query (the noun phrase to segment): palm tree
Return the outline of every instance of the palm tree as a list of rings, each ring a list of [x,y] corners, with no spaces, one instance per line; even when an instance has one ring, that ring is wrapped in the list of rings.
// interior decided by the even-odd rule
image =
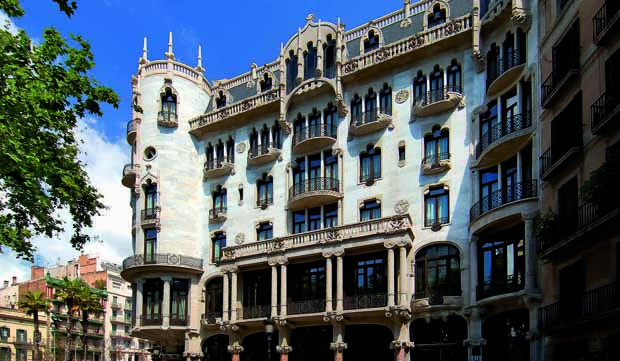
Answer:
[[[82,328],[84,336],[82,337],[83,343],[83,360],[87,361],[88,341],[87,332],[89,327],[87,327],[89,315],[99,312],[103,310],[103,308],[101,304],[100,297],[91,290],[90,287],[87,286],[82,288],[80,295],[80,309],[82,317]]]
[[[79,308],[81,301],[81,290],[84,286],[88,287],[84,281],[78,278],[70,279],[65,276],[61,282],[61,287],[55,294],[56,297],[63,299],[67,308],[67,325],[66,323],[67,333],[65,347],[64,349],[65,353],[65,361],[69,361],[70,357],[71,335],[71,330],[73,325],[72,318],[73,320],[73,315]]]
[[[39,361],[39,347],[41,339],[39,328],[39,312],[45,312],[46,314],[49,312],[48,307],[47,301],[43,296],[42,292],[38,292],[28,291],[23,297],[23,299],[18,303],[18,307],[29,315],[33,315],[35,332],[34,333],[35,348],[34,351],[34,361]]]

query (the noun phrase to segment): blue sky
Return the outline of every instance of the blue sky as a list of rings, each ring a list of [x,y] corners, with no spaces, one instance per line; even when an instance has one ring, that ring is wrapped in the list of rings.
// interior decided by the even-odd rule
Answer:
[[[305,24],[305,16],[309,13],[317,14],[315,19],[336,22],[339,16],[349,29],[402,7],[402,0],[373,1],[365,0],[351,0],[253,1],[123,0],[78,0],[78,9],[75,15],[69,19],[58,11],[56,5],[50,0],[22,0],[27,15],[14,22],[34,37],[40,37],[43,28],[51,25],[57,28],[65,35],[72,33],[81,35],[90,42],[95,56],[96,67],[93,74],[100,83],[111,87],[120,95],[122,103],[119,109],[105,108],[104,119],[93,126],[113,141],[124,137],[125,125],[130,117],[130,77],[136,70],[144,36],[148,37],[149,60],[162,59],[167,47],[168,32],[173,31],[175,54],[178,60],[195,66],[198,43],[203,46],[203,64],[207,69],[205,74],[209,80],[228,78],[249,70],[250,63],[264,64],[273,60],[278,56],[280,43],[284,42]]]

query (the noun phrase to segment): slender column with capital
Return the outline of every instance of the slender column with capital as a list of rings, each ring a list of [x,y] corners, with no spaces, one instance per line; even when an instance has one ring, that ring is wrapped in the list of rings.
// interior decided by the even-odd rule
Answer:
[[[228,350],[232,355],[232,361],[240,361],[240,353],[243,352],[244,348],[238,344],[233,344],[235,345],[230,345],[228,346]]]
[[[135,327],[140,327],[142,322],[143,302],[143,290],[144,280],[139,278],[136,282],[137,288],[136,292],[135,317]]]
[[[333,296],[332,275],[332,264],[331,257],[326,257],[326,308],[325,312],[332,312],[333,310],[332,300]]]
[[[164,281],[163,298],[162,308],[163,322],[162,327],[166,328],[169,327],[170,315],[169,317],[170,311],[170,297],[171,299],[170,290],[170,283],[173,277],[169,276],[164,276],[160,278]]]
[[[285,346],[277,346],[277,347],[276,351],[280,353],[280,361],[288,361],[288,355],[291,351],[292,353],[292,347],[287,345],[283,345]]]
[[[469,288],[471,293],[470,300],[471,304],[476,304],[476,293],[478,278],[478,265],[477,260],[478,256],[477,249],[477,237],[472,235],[472,239],[470,243],[470,255],[469,253],[470,261],[470,276],[471,284]]]
[[[223,276],[223,318],[222,316],[223,321],[227,321],[229,320],[228,315],[229,317],[229,273],[224,273]]]
[[[400,296],[399,305],[403,306],[407,306],[407,283],[408,271],[407,273],[406,247],[401,245],[400,250],[400,277],[399,294]]]
[[[536,250],[534,222],[534,214],[523,216],[525,225],[524,235],[525,247],[525,290],[531,290],[536,289]]]
[[[236,319],[237,321],[237,307],[236,309],[237,301],[237,272],[231,272],[231,279],[232,277],[231,286],[231,313],[231,320],[235,321]]]
[[[278,286],[277,271],[277,266],[273,264],[272,268],[272,272],[271,293],[271,317],[274,318],[277,316],[277,310],[278,304],[277,293],[278,289],[277,284]]]
[[[395,277],[394,252],[393,248],[387,248],[388,254],[388,284],[388,306],[391,307],[395,305],[395,286],[394,288],[395,281]]]
[[[337,312],[342,312],[343,310],[343,257],[341,256],[337,256],[337,308]]]
[[[281,291],[280,312],[280,318],[285,318],[287,314],[287,265],[288,264],[284,263],[280,265],[281,287],[280,286]],[[289,355],[286,355],[287,360]]]

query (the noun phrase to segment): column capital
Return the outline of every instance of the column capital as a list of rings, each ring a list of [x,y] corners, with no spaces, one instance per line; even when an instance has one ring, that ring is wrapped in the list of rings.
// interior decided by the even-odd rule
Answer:
[[[390,347],[391,349],[398,350],[404,349],[406,350],[410,350],[413,346],[414,345],[410,342],[412,341],[404,340],[395,340],[391,342]]]
[[[284,255],[279,255],[277,256],[271,256],[268,258],[268,262],[269,266],[274,267],[278,265],[284,265],[288,264],[288,258]]]
[[[173,280],[171,279],[174,277],[170,276],[161,276],[160,279],[165,282],[169,282]]]
[[[335,351],[340,353],[347,349],[347,344],[343,342],[334,342],[330,343],[330,350]]]
[[[293,350],[292,346],[286,345],[281,345],[283,346],[278,345],[277,347],[276,345],[276,352],[277,352],[281,354],[288,354],[293,351]]]
[[[333,256],[339,257],[343,256],[345,252],[343,247],[324,247],[322,250],[322,254],[324,258],[329,258]]]
[[[227,351],[233,354],[239,354],[239,353],[244,351],[244,348],[240,345],[237,344],[233,345],[229,345],[227,349],[229,350]]]
[[[228,273],[237,273],[238,271],[238,267],[234,264],[230,264],[228,265],[224,265],[220,267],[220,271],[225,274]]]

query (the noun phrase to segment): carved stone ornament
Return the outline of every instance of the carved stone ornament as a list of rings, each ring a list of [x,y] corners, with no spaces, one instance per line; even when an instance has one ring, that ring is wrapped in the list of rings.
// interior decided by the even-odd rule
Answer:
[[[396,233],[405,230],[407,225],[404,219],[400,217],[392,217],[387,225],[386,233]]]
[[[244,233],[238,233],[235,237],[235,243],[237,244],[241,244],[245,242],[246,237]]]
[[[344,248],[340,247],[335,247],[331,246],[333,247],[325,248],[323,249],[322,253],[324,257],[328,258],[332,256],[340,257],[340,256],[344,255]]]
[[[330,348],[332,351],[336,351],[339,353],[340,353],[347,349],[347,344],[343,342],[334,342],[330,344]]]
[[[281,345],[283,346],[277,345],[276,347],[276,351],[281,354],[289,354],[293,350],[292,346],[286,345]]]
[[[396,93],[395,98],[396,103],[401,104],[408,100],[410,93],[409,95],[409,90],[405,89],[401,89]]]
[[[268,258],[268,264],[273,267],[279,264],[280,265],[284,265],[288,264],[288,260],[286,256],[274,256]]]
[[[407,213],[409,208],[409,203],[408,201],[403,199],[397,202],[394,208],[395,213],[399,215],[402,215]]]
[[[239,142],[236,148],[237,153],[243,153],[245,151],[246,147],[246,143],[244,142]]]
[[[228,264],[230,265],[225,265],[220,267],[221,272],[226,273],[236,273],[238,270],[237,266],[233,264]]]
[[[406,28],[412,25],[412,22],[410,18],[406,18],[400,22],[400,28]]]
[[[444,297],[440,294],[436,292],[431,292],[430,296],[428,300],[428,304],[431,305],[440,305],[444,304]]]
[[[391,342],[390,347],[392,349],[399,350],[403,349],[408,350],[413,346],[411,342],[406,340],[395,340]]]
[[[238,354],[244,351],[244,348],[240,345],[237,344],[233,345],[229,345],[228,348],[228,352],[232,353],[233,354]]]

